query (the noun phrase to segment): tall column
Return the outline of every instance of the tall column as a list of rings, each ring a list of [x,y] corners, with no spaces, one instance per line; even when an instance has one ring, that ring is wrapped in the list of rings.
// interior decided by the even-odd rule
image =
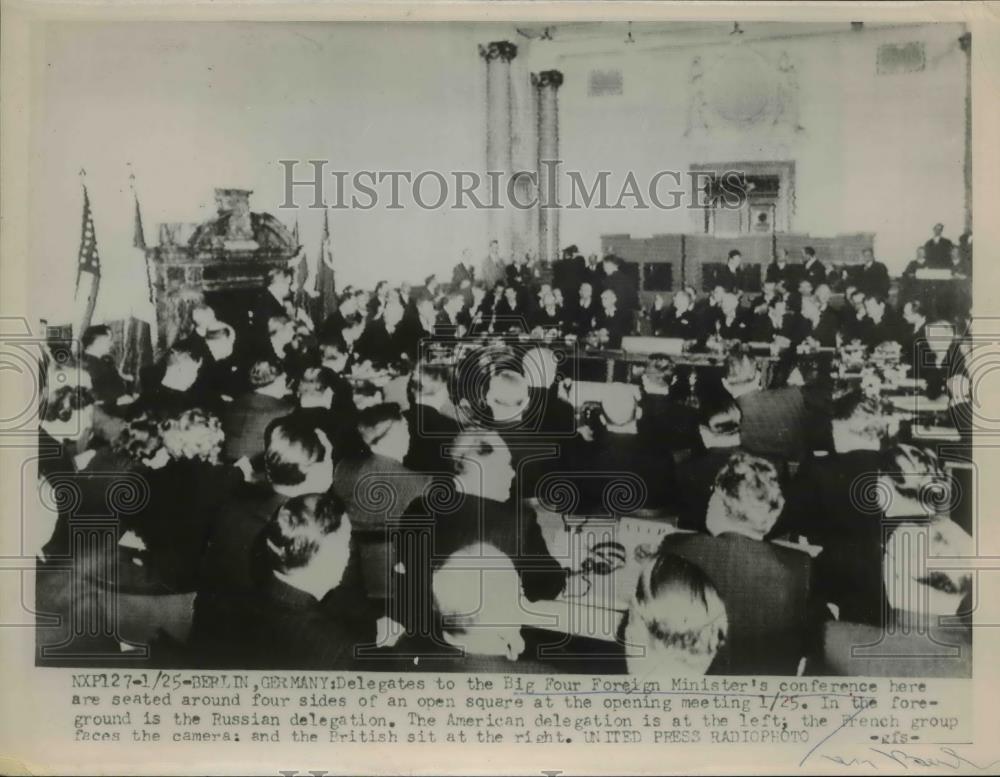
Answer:
[[[512,215],[505,201],[506,188],[512,175],[512,100],[511,63],[517,54],[517,45],[507,41],[496,41],[479,47],[479,51],[486,63],[486,88],[487,110],[486,133],[486,173],[500,176],[498,197],[494,198],[493,193],[497,184],[488,178],[487,202],[497,202],[505,207],[488,210],[488,240],[499,240],[502,254],[506,257],[512,249],[513,225]]]
[[[966,72],[965,77],[965,127],[963,173],[964,178],[965,200],[964,226],[966,231],[972,232],[973,228],[972,217],[973,199],[972,154],[972,102],[971,59],[972,35],[968,32],[959,37],[959,44],[965,55]]]
[[[537,104],[538,182],[539,212],[539,259],[552,262],[560,258],[560,242],[559,227],[560,211],[557,207],[558,189],[557,165],[559,157],[558,89],[563,82],[563,74],[556,70],[547,70],[530,76],[536,91]]]

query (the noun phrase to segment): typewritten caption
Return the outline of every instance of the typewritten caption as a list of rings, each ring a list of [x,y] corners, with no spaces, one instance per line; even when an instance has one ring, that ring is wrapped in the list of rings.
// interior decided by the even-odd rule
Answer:
[[[945,692],[931,680],[808,678],[684,678],[642,682],[631,678],[527,675],[386,675],[338,673],[201,673],[170,671],[89,671],[66,673],[66,714],[60,725],[67,737],[77,742],[230,744],[274,742],[313,744],[641,744],[784,745],[799,764],[813,759],[866,769],[919,768],[985,769],[995,765],[966,759],[961,750],[972,739],[968,695]]]

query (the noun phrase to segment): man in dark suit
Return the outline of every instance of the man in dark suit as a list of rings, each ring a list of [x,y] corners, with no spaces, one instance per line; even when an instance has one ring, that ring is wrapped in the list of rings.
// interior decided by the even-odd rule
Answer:
[[[774,259],[767,267],[765,273],[765,281],[776,284],[782,283],[786,289],[791,290],[797,285],[797,281],[799,276],[798,267],[789,263],[788,252],[786,248],[778,248]]]
[[[286,417],[272,422],[265,431],[264,481],[248,483],[229,499],[216,516],[211,527],[209,543],[203,560],[199,596],[219,593],[227,595],[245,595],[253,588],[254,570],[261,533],[279,507],[293,497],[327,492],[331,486],[333,474],[333,447],[327,435],[304,418]]]
[[[927,319],[922,302],[915,299],[904,303],[902,317],[904,324],[900,331],[901,353],[901,359],[906,363],[912,366],[914,377],[926,377],[935,367],[935,359],[927,339]]]
[[[938,223],[933,226],[933,235],[924,245],[924,249],[928,266],[935,269],[947,268],[950,264],[951,251],[954,244],[947,238],[943,236],[943,232],[944,224]]]
[[[478,274],[472,256],[471,249],[463,249],[461,261],[453,268],[451,285],[452,291],[459,291],[469,299],[471,296],[470,288],[478,278]]]
[[[604,275],[602,287],[602,299],[603,291],[611,290],[616,294],[617,307],[630,315],[638,305],[638,287],[636,279],[625,271],[621,259],[613,255],[608,255],[601,261]]]
[[[594,327],[594,322],[598,309],[598,304],[593,296],[593,287],[591,283],[584,281],[579,286],[579,297],[573,311],[573,321],[572,326],[573,332],[579,337],[585,337]]]
[[[832,422],[833,454],[804,460],[791,484],[784,513],[774,532],[775,536],[800,536],[825,549],[817,560],[816,574],[817,586],[823,590],[825,600],[837,605],[843,619],[873,623],[880,623],[881,587],[881,510],[871,496],[878,491],[877,478],[883,466],[881,447],[886,434],[887,423],[878,406],[859,392],[853,392],[837,400],[834,405]]]
[[[676,467],[676,499],[678,514],[678,528],[704,532],[707,509],[717,475],[732,455],[741,449],[740,424],[741,416],[739,408],[730,397],[706,398],[700,409],[700,419],[699,432],[703,446]]]
[[[193,390],[197,393],[209,396],[218,396],[233,397],[246,389],[246,374],[241,370],[234,352],[236,345],[236,334],[234,328],[222,322],[216,322],[205,331],[204,336],[205,352]]]
[[[268,272],[266,288],[262,290],[256,299],[250,312],[250,321],[254,343],[262,346],[266,344],[269,338],[268,333],[268,322],[273,317],[287,315],[285,303],[289,297],[293,280],[293,272],[286,268],[274,268]]]
[[[886,266],[874,258],[872,249],[866,248],[862,250],[863,263],[855,268],[854,277],[854,285],[868,296],[876,295],[884,298],[888,296],[890,285],[890,277]]]
[[[741,437],[743,449],[761,456],[773,457],[787,461],[800,461],[806,451],[806,428],[808,416],[804,399],[800,387],[794,386],[766,389],[761,386],[762,376],[755,360],[744,352],[739,352],[729,355],[726,364],[726,376],[723,380],[723,385],[737,403],[742,414]]]
[[[189,348],[176,345],[168,353],[165,360],[165,370],[158,384],[143,387],[143,391],[138,400],[131,405],[130,411],[135,413],[147,412],[160,417],[168,417],[194,407],[202,407],[215,411],[221,406],[221,397],[207,395],[194,389],[202,362],[201,357]]]
[[[740,307],[740,297],[736,294],[726,292],[720,301],[720,315],[716,321],[715,332],[722,340],[737,340],[743,342],[750,340],[751,330],[750,323]]]
[[[811,557],[805,552],[765,541],[784,503],[776,469],[769,461],[739,452],[724,465],[717,478],[709,503],[706,524],[710,534],[671,534],[665,538],[659,551],[683,558],[702,570],[715,586],[723,600],[729,624],[728,637],[709,669],[710,673],[759,675],[764,674],[789,675],[797,673],[801,659],[809,653],[816,624],[811,579]]]
[[[442,450],[452,443],[460,428],[452,416],[442,414],[442,409],[450,404],[448,384],[450,373],[448,366],[420,363],[413,374],[413,384],[414,396],[412,405],[405,414],[409,426],[410,445],[403,463],[411,470],[429,474],[439,473],[450,469]]]
[[[620,348],[623,337],[632,333],[632,311],[620,307],[616,292],[611,288],[606,288],[601,295],[602,308],[597,311],[595,318],[595,330],[606,334],[606,347],[613,349]]]
[[[675,373],[673,361],[665,355],[655,354],[648,359],[642,379],[639,405],[641,413],[637,421],[637,433],[645,449],[660,451],[676,457],[699,446],[698,412],[672,396],[675,383]]]
[[[192,642],[195,650],[211,665],[237,668],[323,670],[347,669],[353,665],[355,648],[374,642],[376,613],[343,586],[350,556],[351,523],[341,500],[332,494],[313,494],[290,498],[277,509],[262,531],[263,542],[257,543],[253,584],[249,595],[237,597],[220,592],[198,595]]]
[[[692,301],[686,291],[678,291],[673,296],[672,305],[669,311],[664,315],[661,329],[655,333],[659,336],[689,340],[695,340],[700,338],[702,334],[698,325],[697,317],[692,305]]]
[[[716,275],[715,281],[715,285],[721,286],[728,292],[738,292],[743,290],[744,284],[743,279],[742,256],[740,251],[733,249],[728,254],[726,266],[720,269]]]
[[[802,249],[803,262],[800,275],[801,279],[808,280],[811,284],[813,289],[817,289],[822,284],[827,282],[828,271],[824,264],[817,258],[815,249],[811,246],[807,246]]]
[[[840,314],[829,303],[832,292],[826,283],[816,287],[814,296],[818,312],[818,319],[813,328],[812,337],[818,342],[821,347],[835,347],[837,334],[840,329]]]
[[[114,406],[120,398],[129,392],[125,381],[114,364],[110,356],[112,343],[111,333],[107,325],[90,326],[84,333],[81,339],[81,346],[83,350],[82,365],[90,375],[92,391],[97,401],[108,406]]]
[[[870,348],[874,348],[885,342],[900,342],[903,334],[901,324],[894,313],[888,308],[885,298],[877,295],[871,295],[866,298],[865,304],[868,321],[865,331],[865,344]]]
[[[533,510],[524,505],[510,502],[511,490],[515,475],[510,452],[500,435],[493,431],[462,432],[455,440],[451,453],[452,476],[441,480],[435,491],[411,505],[399,521],[398,547],[402,550],[402,572],[398,580],[391,616],[411,633],[428,634],[433,628],[431,581],[435,560],[447,559],[462,548],[484,542],[512,560],[520,580],[527,601],[556,598],[565,586],[567,571],[551,556]]]
[[[252,460],[264,452],[264,432],[272,421],[290,414],[295,406],[287,399],[288,391],[285,375],[275,363],[261,361],[252,366],[249,376],[251,391],[237,395],[232,402],[225,405],[220,418],[225,436],[224,455],[231,462],[245,457]]]

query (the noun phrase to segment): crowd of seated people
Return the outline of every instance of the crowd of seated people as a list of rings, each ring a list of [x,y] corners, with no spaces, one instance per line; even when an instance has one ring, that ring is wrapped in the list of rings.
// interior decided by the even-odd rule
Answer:
[[[380,283],[374,294],[347,287],[321,322],[291,299],[291,274],[274,270],[246,321],[221,322],[207,304],[194,307],[186,333],[134,385],[110,364],[110,331],[100,326],[84,332],[79,371],[51,365],[40,415],[38,469],[47,508],[29,533],[39,561],[38,608],[42,614],[106,607],[109,593],[148,599],[148,607],[113,634],[90,635],[92,650],[119,653],[151,644],[151,659],[172,665],[326,669],[402,667],[463,670],[629,672],[634,674],[843,672],[856,666],[841,650],[853,636],[929,614],[908,612],[900,585],[933,590],[936,616],[967,612],[970,580],[953,572],[906,578],[898,532],[926,530],[948,547],[964,544],[972,525],[952,515],[953,478],[933,451],[915,441],[870,387],[847,387],[793,348],[769,370],[743,343],[764,339],[831,344],[898,342],[924,366],[934,361],[953,407],[968,407],[967,338],[932,344],[921,300],[905,300],[899,319],[886,304],[880,273],[868,268],[837,311],[808,251],[798,272],[784,254],[768,269],[763,294],[751,300],[730,284],[699,300],[692,290],[677,292],[670,308],[658,302],[651,318],[666,336],[724,343],[722,368],[705,373],[662,354],[649,358],[636,382],[579,407],[551,349],[516,333],[600,334],[600,344],[614,347],[630,331],[639,302],[616,258],[564,265],[549,284],[529,261],[494,262],[490,287],[465,256],[449,286],[430,278],[419,288]],[[581,573],[554,558],[538,523],[556,477],[570,484],[580,514],[606,510],[606,491],[593,474],[618,472],[641,480],[636,510],[655,510],[678,528],[653,550],[618,630],[615,651],[582,637],[567,640],[531,622],[528,603],[576,594]],[[105,515],[110,491],[130,482],[138,494],[118,511],[111,574],[103,546],[74,544],[74,533],[90,530],[81,516]],[[59,645],[72,641],[67,624],[38,626],[45,660],[60,661]],[[90,585],[70,586],[65,570],[76,565]],[[514,335],[462,348],[476,334]],[[451,345],[448,359],[425,345]],[[922,671],[956,672],[923,662]]]

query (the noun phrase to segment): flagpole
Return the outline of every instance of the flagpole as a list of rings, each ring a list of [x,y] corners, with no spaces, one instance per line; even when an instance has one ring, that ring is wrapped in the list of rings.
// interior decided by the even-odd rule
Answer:
[[[99,262],[97,255],[96,237],[86,183],[86,170],[82,167],[79,173],[84,197],[84,204],[81,231],[81,242],[77,265],[76,295],[80,292],[80,283],[85,265],[87,265],[88,272],[91,276],[90,287],[87,291],[87,297],[79,325],[78,336],[82,337],[84,333],[91,325],[95,309],[99,285],[99,263],[96,268],[91,267],[91,251],[95,262]]]

